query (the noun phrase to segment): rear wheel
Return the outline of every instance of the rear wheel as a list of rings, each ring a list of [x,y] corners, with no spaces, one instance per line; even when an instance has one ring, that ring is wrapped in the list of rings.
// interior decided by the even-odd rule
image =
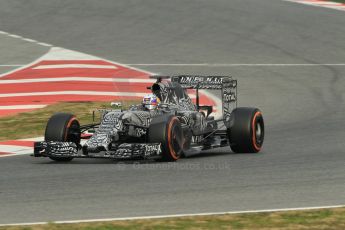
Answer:
[[[176,161],[181,157],[183,149],[182,150],[183,142],[183,134],[180,121],[177,117],[171,115],[169,116],[163,116],[155,118],[151,123],[149,129],[149,142],[154,143],[161,143],[162,149],[162,161]]]
[[[256,153],[260,151],[264,141],[264,122],[262,114],[260,110],[256,108],[250,108],[240,107],[233,110],[232,115],[232,126],[228,130],[228,134],[229,138],[230,146],[233,152],[238,153]]]
[[[80,143],[80,125],[78,121],[74,115],[67,113],[55,113],[49,120],[46,127],[45,134],[45,141],[71,142],[77,143],[77,147]],[[66,162],[70,161],[74,158],[72,157],[50,157],[51,159],[55,161]]]

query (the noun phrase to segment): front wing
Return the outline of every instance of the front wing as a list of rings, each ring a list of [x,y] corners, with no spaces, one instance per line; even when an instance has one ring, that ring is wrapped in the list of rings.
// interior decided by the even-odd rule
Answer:
[[[162,154],[162,149],[160,143],[123,143],[118,145],[117,147],[110,151],[104,151],[97,153],[86,153],[80,150],[82,149],[72,142],[60,142],[51,141],[47,142],[34,142],[34,157],[46,157],[63,158],[67,157],[80,158],[100,158],[123,159],[153,159],[160,158]]]

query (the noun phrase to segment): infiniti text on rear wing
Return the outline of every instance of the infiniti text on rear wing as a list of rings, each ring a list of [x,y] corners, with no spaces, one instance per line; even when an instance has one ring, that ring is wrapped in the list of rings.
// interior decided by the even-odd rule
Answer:
[[[171,81],[179,83],[183,88],[204,89],[214,90],[218,90],[226,88],[236,88],[237,84],[237,80],[232,79],[232,77],[228,76],[207,76],[187,75],[181,75],[179,76],[175,76],[171,77]]]

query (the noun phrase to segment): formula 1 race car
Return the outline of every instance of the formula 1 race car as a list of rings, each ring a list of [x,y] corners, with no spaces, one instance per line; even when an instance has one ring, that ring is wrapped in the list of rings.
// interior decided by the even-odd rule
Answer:
[[[56,161],[69,161],[75,158],[99,158],[122,159],[157,159],[165,161],[176,161],[182,156],[189,156],[197,154],[204,150],[226,146],[230,146],[233,152],[240,153],[255,153],[260,151],[264,140],[264,122],[262,114],[258,108],[237,107],[237,80],[224,76],[198,76],[185,75],[181,76],[151,76],[157,81],[151,86],[146,88],[152,91],[152,98],[144,98],[142,104],[131,106],[127,111],[121,108],[100,110],[101,114],[100,123],[80,125],[76,117],[68,113],[56,113],[48,121],[45,132],[45,140],[41,142],[34,142],[34,157],[48,157]],[[200,89],[213,91],[217,90],[222,102],[222,114],[219,119],[211,116],[213,105],[200,105],[199,93]],[[187,89],[193,90],[196,94],[196,102],[195,105],[187,93]],[[87,139],[85,143],[81,144],[82,138]],[[86,132],[93,135],[85,135]]]

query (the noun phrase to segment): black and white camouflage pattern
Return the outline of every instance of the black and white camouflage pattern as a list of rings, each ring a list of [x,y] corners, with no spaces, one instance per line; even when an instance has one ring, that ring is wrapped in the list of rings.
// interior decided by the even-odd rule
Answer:
[[[155,117],[167,114],[176,116],[180,121],[184,131],[184,136],[192,143],[202,144],[204,140],[204,135],[212,132],[217,129],[217,122],[199,112],[188,95],[185,89],[220,89],[223,103],[223,115],[225,126],[230,128],[231,122],[231,113],[237,100],[236,89],[236,85],[237,81],[229,77],[209,76],[184,76],[171,77],[171,82],[164,82],[158,81],[154,84],[159,90],[159,95],[155,94],[160,98],[161,103],[157,110],[147,111],[142,105],[133,105],[127,111],[106,109],[102,111],[101,121],[95,132],[86,142],[83,146],[70,142],[39,142],[35,143],[35,153],[38,156],[55,156],[96,157],[101,156],[103,157],[125,159],[130,158],[147,158],[160,156],[162,152],[161,143],[149,143],[149,139],[147,136],[150,124]],[[83,150],[82,153],[78,153],[79,148]]]
[[[161,115],[165,113],[169,113],[177,115],[181,122],[181,123],[191,127],[193,136],[197,136],[202,134],[208,126],[205,116],[198,112],[191,99],[179,83],[171,82],[165,82],[163,83],[158,83],[160,90],[159,96],[161,100],[161,104],[165,104],[169,106],[164,109],[160,109],[149,111],[145,109],[140,105],[134,105],[127,111],[120,112],[118,111],[105,111],[99,128],[93,136],[88,140],[84,146],[90,152],[110,151],[112,143],[118,142],[120,137],[119,132],[125,132],[125,135],[137,138],[143,137],[147,134],[147,130],[153,118]],[[184,84],[191,86],[197,82],[202,83],[201,78],[195,77],[187,77],[181,78]],[[224,80],[217,78],[211,78],[206,82],[210,83],[210,87],[217,87]],[[194,138],[196,141],[203,138]],[[126,151],[121,148],[122,152],[126,153]],[[130,149],[127,151],[133,153]]]
[[[221,90],[223,108],[223,112],[224,124],[228,129],[231,125],[231,114],[233,110],[236,106],[237,98],[237,80],[232,79],[232,77],[228,76],[207,76],[185,75],[178,76],[173,76],[170,81],[180,84],[184,88],[214,90]]]
[[[126,143],[119,145],[117,149],[114,153],[112,153],[113,157],[119,159],[140,158],[144,158],[144,159],[161,156],[162,151],[161,144],[159,143]]]
[[[64,157],[68,157],[76,155],[78,155],[78,149],[76,143],[70,142],[62,142],[50,141],[48,142],[35,142],[34,145],[34,154],[36,154],[40,156],[47,156]]]
[[[88,152],[98,152],[102,150],[108,151],[109,149],[109,145],[111,144],[112,140],[118,140],[119,136],[118,131],[120,131],[124,128],[121,116],[123,116],[122,112],[115,111],[117,112],[107,112],[103,114],[103,118],[99,127],[94,135],[85,143],[84,148],[87,148]]]
[[[136,106],[130,110],[122,112],[117,111],[115,112],[108,111],[104,114],[100,125],[98,129],[92,137],[84,144],[84,148],[85,148],[90,152],[109,151],[111,143],[119,141],[120,136],[119,132],[125,132],[129,136],[140,138],[139,137],[145,136],[148,131],[140,126],[149,127],[153,117],[163,114],[160,110],[154,111],[149,111],[139,110],[140,107]]]

